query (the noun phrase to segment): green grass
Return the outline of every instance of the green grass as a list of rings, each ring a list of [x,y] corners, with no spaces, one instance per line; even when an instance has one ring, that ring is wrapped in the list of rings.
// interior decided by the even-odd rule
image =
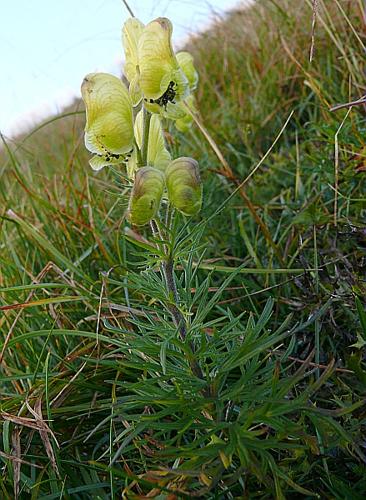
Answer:
[[[83,145],[84,116],[79,104],[27,135],[4,143],[0,166],[0,251],[1,413],[2,426],[0,496],[5,499],[108,498],[192,498],[297,498],[362,499],[366,489],[364,456],[366,372],[364,357],[366,338],[365,299],[365,110],[362,106],[331,112],[329,106],[350,101],[364,94],[364,32],[361,1],[318,0],[313,61],[309,62],[313,11],[311,1],[263,0],[253,7],[233,13],[189,43],[200,74],[198,101],[202,125],[226,159],[221,161],[197,126],[188,135],[168,135],[171,152],[199,159],[204,185],[204,210],[192,223],[178,218],[171,234],[182,310],[190,319],[187,343],[180,340],[166,308],[169,299],[158,271],[159,255],[124,235],[127,194],[117,171],[94,174],[88,166],[88,155]],[[192,358],[202,366],[203,380],[191,372]],[[262,162],[241,190],[237,187]]]

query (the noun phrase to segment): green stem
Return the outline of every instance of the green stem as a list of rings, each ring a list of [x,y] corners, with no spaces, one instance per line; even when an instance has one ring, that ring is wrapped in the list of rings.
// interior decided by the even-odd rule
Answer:
[[[179,304],[180,300],[176,284],[174,270],[174,262],[172,257],[169,253],[168,247],[164,246],[166,257],[165,261],[161,265],[161,273],[166,285],[169,295],[167,307],[172,317],[174,325],[176,326],[182,341],[186,341],[187,331],[187,323],[182,313],[179,308]],[[195,348],[193,343],[191,340],[188,344],[190,349],[189,362],[192,371],[199,379],[204,379],[203,373],[199,365],[194,356],[195,352]],[[159,236],[162,240],[163,238],[160,233],[158,225],[155,220],[151,220],[150,224],[153,235],[156,237]],[[209,396],[209,390],[205,390],[204,393]]]
[[[185,341],[187,333],[187,323],[182,313],[179,308],[179,296],[176,285],[174,271],[174,264],[173,259],[168,250],[165,246],[166,260],[161,264],[161,271],[167,287],[170,296],[167,307],[172,316],[173,321],[183,342]],[[143,133],[141,149],[141,156],[142,166],[147,166],[147,160],[149,141],[149,134],[151,117],[151,113],[147,111],[145,107],[143,107]],[[199,379],[204,379],[202,371],[198,363],[194,357],[195,350],[192,342],[189,342],[189,345],[191,353],[188,360],[192,371]],[[163,239],[160,234],[158,225],[154,219],[150,223],[152,232],[154,236],[160,235],[160,238]],[[170,220],[171,215],[169,215],[169,224]]]
[[[142,157],[140,148],[139,148],[136,140],[134,140],[135,148],[136,148],[137,158],[137,165],[139,168],[143,166],[142,159]]]
[[[164,244],[164,248],[166,256],[166,260],[161,265],[161,272],[170,296],[169,301],[168,308],[172,315],[173,321],[179,332],[181,339],[185,340],[187,331],[185,319],[178,307],[179,301],[179,297],[176,285],[174,273],[174,266],[172,257],[168,253],[168,249]],[[157,222],[153,219],[150,223],[151,228],[154,238],[158,236],[162,239]]]
[[[187,325],[184,317],[178,307],[179,301],[179,295],[177,289],[175,280],[173,260],[171,256],[167,256],[167,260],[162,264],[163,272],[168,290],[171,296],[170,298],[171,302],[168,307],[172,315],[173,321],[179,332],[180,336],[183,341],[186,339],[187,331]],[[192,371],[199,379],[204,379],[202,371],[198,363],[194,357],[195,350],[193,342],[189,342],[189,345],[192,355],[191,359],[189,361]]]
[[[167,205],[165,219],[165,224],[169,232],[170,228],[171,230],[173,212],[174,210],[169,201],[168,200]]]
[[[168,258],[163,265],[164,274],[167,287],[170,294],[170,299],[172,302],[169,308],[172,314],[175,325],[178,329],[182,340],[185,340],[187,332],[186,323],[182,313],[181,312],[178,307],[179,301],[179,297],[178,292],[176,286],[173,265],[173,261],[171,257]]]
[[[145,107],[143,107],[143,133],[141,149],[141,156],[142,166],[147,166],[148,147],[149,139],[149,134],[151,117],[151,113],[147,111]]]

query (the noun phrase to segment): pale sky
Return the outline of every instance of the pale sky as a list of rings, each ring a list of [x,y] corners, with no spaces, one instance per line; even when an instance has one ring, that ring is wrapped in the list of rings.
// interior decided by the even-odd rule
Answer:
[[[19,131],[29,128],[34,122],[53,114],[72,101],[72,97],[80,95],[80,85],[84,76],[88,73],[96,71],[106,71],[119,76],[122,62],[121,27],[123,23],[129,16],[122,0],[0,0],[1,25],[0,34],[0,59],[1,63],[0,94],[0,131],[7,136],[15,135]],[[235,0],[128,0],[129,4],[136,16],[146,23],[159,16],[165,16],[170,18],[174,26],[173,38],[176,46],[182,42],[187,34],[200,30],[207,26],[215,15],[221,15],[228,9],[241,2]]]

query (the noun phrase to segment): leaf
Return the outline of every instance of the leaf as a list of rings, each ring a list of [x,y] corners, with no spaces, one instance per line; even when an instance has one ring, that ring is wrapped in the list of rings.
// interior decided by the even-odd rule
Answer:
[[[82,301],[88,297],[76,296],[58,296],[60,297],[55,297],[43,299],[35,300],[30,302],[10,304],[4,306],[0,306],[0,311],[7,310],[22,309],[30,307],[34,307],[48,304],[52,304],[69,302]]]

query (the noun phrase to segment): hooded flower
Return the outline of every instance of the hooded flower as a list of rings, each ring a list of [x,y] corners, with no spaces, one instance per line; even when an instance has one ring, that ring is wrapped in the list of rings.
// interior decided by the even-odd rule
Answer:
[[[138,59],[140,75],[139,82],[140,87],[146,101],[151,104],[156,104],[165,108],[170,103],[174,103],[186,97],[189,91],[189,86],[188,81],[184,73],[180,67],[177,59],[173,51],[171,42],[172,32],[172,23],[166,18],[159,18],[149,23],[143,30],[138,42]]]
[[[142,94],[139,85],[139,79],[140,71],[139,73],[138,43],[141,35],[144,29],[144,24],[136,18],[129,18],[124,24],[122,30],[122,41],[125,53],[125,60],[124,73],[130,84],[129,87],[130,95],[134,106],[138,105],[142,98]]]
[[[129,202],[128,216],[132,224],[139,225],[144,225],[150,221],[156,214],[159,208],[165,185],[165,178],[162,172],[152,167],[147,166],[141,168],[136,171],[135,179]]]
[[[185,215],[192,216],[196,214],[200,211],[202,203],[202,186],[199,173],[199,167],[197,161],[191,158],[185,157],[181,157],[170,163],[166,170],[166,184],[168,193],[168,197],[173,206],[179,211]]]
[[[91,168],[98,170],[106,166],[126,161],[133,151],[134,140],[132,114],[132,104],[127,90],[119,78],[105,73],[92,73],[85,76],[81,89],[82,97],[85,103],[86,111],[85,144],[89,151],[96,154],[90,161]]]
[[[122,30],[122,39],[125,51],[125,75],[130,83],[129,88],[131,98],[134,106],[138,105],[143,96],[145,101],[145,106],[151,113],[158,114],[170,119],[181,121],[177,125],[178,130],[187,130],[193,121],[187,112],[183,102],[188,96],[191,106],[195,107],[190,95],[196,88],[198,80],[198,74],[194,67],[193,58],[188,52],[184,51],[174,54],[171,43],[172,29],[171,22],[166,18],[159,18],[151,22],[146,26],[135,18],[130,18],[125,23]]]
[[[151,116],[149,131],[149,135],[147,157],[147,166],[153,166],[163,172],[171,160],[170,152],[165,147],[165,143],[160,117],[155,114]],[[142,144],[143,126],[143,113],[141,109],[136,116],[134,128],[136,142],[138,147],[141,148]],[[130,178],[132,178],[137,168],[137,155],[135,150],[127,164],[127,171]]]
[[[195,100],[193,93],[197,86],[199,77],[197,72],[194,66],[193,57],[189,52],[183,51],[176,54],[176,58],[180,68],[186,79],[189,87],[184,96],[177,95],[172,99],[162,105],[158,98],[158,105],[150,99],[145,105],[148,110],[153,113],[159,113],[166,118],[174,120],[178,130],[185,132],[189,129],[193,121],[191,114],[187,112],[186,104],[188,104],[192,111],[196,111]],[[169,94],[169,90],[165,94]]]

